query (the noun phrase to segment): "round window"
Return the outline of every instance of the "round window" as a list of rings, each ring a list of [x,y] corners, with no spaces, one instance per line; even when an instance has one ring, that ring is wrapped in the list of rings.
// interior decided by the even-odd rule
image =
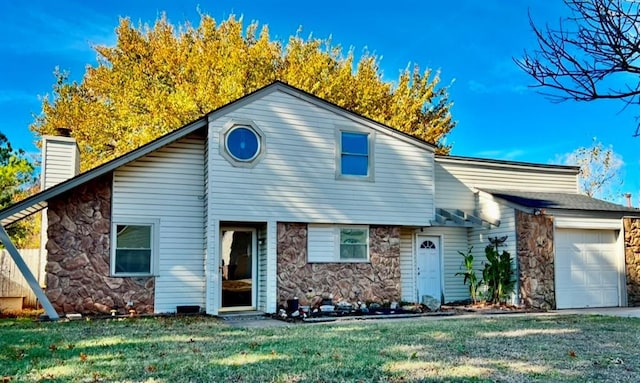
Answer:
[[[260,138],[256,132],[249,126],[235,126],[226,134],[225,145],[228,153],[237,161],[248,162],[254,160],[260,152]]]

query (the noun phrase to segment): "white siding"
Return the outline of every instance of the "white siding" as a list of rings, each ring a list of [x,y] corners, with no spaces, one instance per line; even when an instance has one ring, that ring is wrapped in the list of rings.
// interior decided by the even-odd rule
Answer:
[[[48,136],[44,136],[42,144],[42,163],[41,186],[43,190],[51,187],[73,177],[79,173],[79,151],[76,142],[73,138]]]
[[[393,136],[382,130],[375,134],[374,161],[374,181],[336,180],[336,129],[352,127],[362,129],[363,125],[285,93],[278,91],[240,107],[226,115],[212,120],[209,125],[211,180],[212,186],[209,192],[212,209],[222,221],[262,221],[272,216],[281,221],[316,223],[413,225],[426,225],[433,217],[433,153],[429,150]],[[265,153],[258,164],[251,168],[233,167],[220,153],[220,132],[226,123],[234,119],[253,120],[265,135]]]
[[[204,217],[204,140],[193,136],[178,141],[129,164],[114,172],[113,188],[113,220],[130,217],[156,219],[160,220],[159,268],[155,286],[155,312],[174,312],[177,305],[204,305],[205,290],[204,263],[205,242],[203,237]]]
[[[307,251],[308,262],[336,262],[336,227],[333,225],[318,225],[308,224]]]
[[[410,228],[400,228],[400,261],[401,283],[401,300],[409,302],[413,302],[417,299],[417,295],[415,275],[414,243],[414,230]]]
[[[267,224],[267,256],[266,279],[266,306],[265,311],[269,313],[275,313],[277,308],[277,225],[276,221],[269,221]]]
[[[455,208],[466,210],[474,208],[474,197],[472,188],[483,188],[509,190],[521,190],[547,192],[578,193],[577,174],[572,170],[522,165],[491,163],[480,161],[464,160],[452,158],[435,158],[436,188],[435,196],[437,207],[448,208]]]
[[[204,222],[203,226],[204,230],[203,237],[204,247],[203,262],[205,277],[205,313],[213,315],[218,313],[218,307],[214,305],[214,301],[217,305],[218,299],[217,297],[220,293],[220,288],[218,284],[218,277],[220,273],[218,268],[220,264],[219,254],[217,250],[219,246],[216,241],[218,237],[219,223],[215,220],[211,210],[208,196],[211,184],[209,181],[210,177],[210,170],[208,165],[210,146],[207,139],[205,140],[204,147],[204,189],[205,193],[204,204]]]
[[[258,309],[266,312],[267,290],[266,288],[267,284],[267,230],[266,225],[258,229],[257,233],[258,237],[258,249],[257,286],[253,288],[257,288],[257,307]]]
[[[555,228],[570,228],[593,229],[605,229],[622,230],[622,220],[618,218],[609,218],[611,219],[589,217],[573,216],[562,216],[554,215],[554,224]]]
[[[436,207],[443,208],[453,208],[465,211],[473,211],[475,207],[474,193],[471,189],[472,185],[466,185],[453,174],[449,172],[447,168],[443,167],[441,163],[434,162],[435,181],[435,201]]]

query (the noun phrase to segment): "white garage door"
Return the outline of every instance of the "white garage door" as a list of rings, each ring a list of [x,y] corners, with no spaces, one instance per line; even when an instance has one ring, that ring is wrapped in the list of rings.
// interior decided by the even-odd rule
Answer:
[[[616,250],[616,231],[606,230],[558,229],[556,233],[555,280],[557,308],[611,307],[619,305],[619,287],[618,258]]]

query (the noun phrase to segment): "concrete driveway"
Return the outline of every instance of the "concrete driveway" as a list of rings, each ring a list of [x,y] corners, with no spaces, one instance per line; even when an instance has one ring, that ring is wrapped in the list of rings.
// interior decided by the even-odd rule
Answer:
[[[600,315],[621,317],[640,318],[640,307],[613,307],[611,308],[596,308],[574,309],[553,310],[548,312],[562,315],[565,314],[573,314],[596,315]]]

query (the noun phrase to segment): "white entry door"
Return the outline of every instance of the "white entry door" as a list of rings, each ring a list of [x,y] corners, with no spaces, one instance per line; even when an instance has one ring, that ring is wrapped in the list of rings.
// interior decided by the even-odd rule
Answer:
[[[442,274],[441,269],[439,237],[418,235],[416,243],[417,255],[417,269],[416,267],[417,279],[418,301],[421,301],[424,295],[428,295],[440,300],[442,292],[441,285],[442,287],[441,278]]]

